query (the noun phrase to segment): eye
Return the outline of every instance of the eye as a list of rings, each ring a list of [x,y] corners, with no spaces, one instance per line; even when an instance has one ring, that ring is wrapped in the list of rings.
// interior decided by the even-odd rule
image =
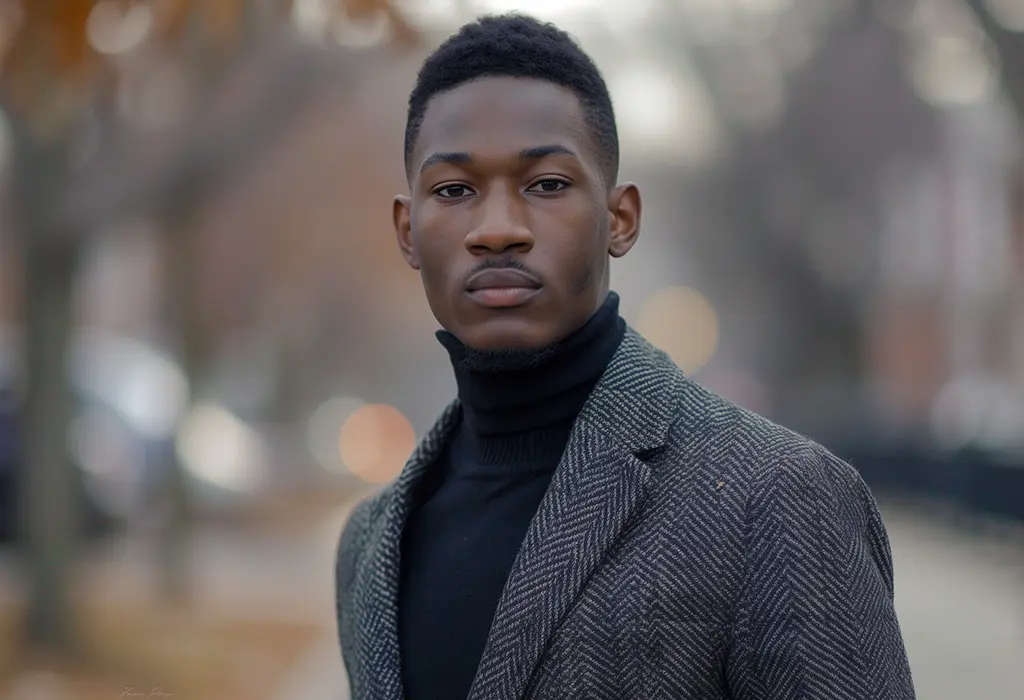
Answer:
[[[571,183],[558,179],[549,178],[538,181],[527,190],[546,194],[551,193],[556,193],[569,187]]]
[[[467,196],[472,193],[472,190],[467,186],[459,184],[451,184],[439,188],[434,191],[434,194],[442,198],[455,199],[461,198]]]

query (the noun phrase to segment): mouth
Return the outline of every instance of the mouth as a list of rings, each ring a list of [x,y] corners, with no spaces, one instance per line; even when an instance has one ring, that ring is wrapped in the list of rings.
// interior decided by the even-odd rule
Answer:
[[[535,277],[519,270],[511,269],[486,269],[472,276],[466,286],[467,295],[481,305],[490,308],[511,308],[525,304],[541,291],[541,284]]]
[[[473,290],[468,292],[469,297],[481,305],[490,308],[511,308],[520,306],[526,303],[540,292],[540,288],[512,287],[496,287]]]

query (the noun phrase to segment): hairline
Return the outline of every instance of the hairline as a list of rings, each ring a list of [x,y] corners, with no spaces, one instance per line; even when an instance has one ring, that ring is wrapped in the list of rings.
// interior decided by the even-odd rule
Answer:
[[[478,74],[430,94],[423,104],[415,129],[415,138],[409,148],[405,148],[403,136],[403,155],[407,184],[411,185],[417,170],[413,165],[412,156],[416,150],[420,141],[423,123],[430,107],[436,98],[473,83],[486,80],[507,79],[541,82],[553,85],[572,94],[580,108],[582,120],[585,131],[585,144],[591,151],[599,173],[605,183],[606,190],[610,190],[616,186],[618,177],[619,157],[615,154],[604,155],[597,132],[590,115],[596,108],[587,104],[587,100],[575,89],[558,81],[543,77],[496,72]],[[409,115],[407,115],[406,134],[409,129]],[[617,127],[614,139],[618,142]]]

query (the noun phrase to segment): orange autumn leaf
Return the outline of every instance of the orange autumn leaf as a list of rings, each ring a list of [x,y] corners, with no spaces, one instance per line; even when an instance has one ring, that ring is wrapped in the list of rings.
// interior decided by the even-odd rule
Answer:
[[[87,21],[95,0],[33,0],[21,3],[19,21],[0,70],[0,81],[10,104],[31,116],[39,116],[39,110],[44,110],[43,101],[53,91],[39,90],[42,80],[65,89],[80,89],[97,65],[97,57],[89,45],[86,30]]]
[[[33,61],[40,61],[52,71],[81,70],[91,60],[92,52],[89,46],[86,31],[87,22],[96,0],[32,0],[21,3],[22,16],[9,60],[26,59],[31,55]]]
[[[88,94],[91,83],[104,70],[110,69],[110,63],[91,46],[89,38],[89,19],[96,6],[102,3],[111,5],[120,13],[127,13],[133,5],[148,0],[6,0],[10,7],[18,10],[19,20],[9,41],[9,47],[0,67],[0,81],[9,103],[30,118],[44,117],[54,103],[45,101],[56,92],[71,90],[83,96]],[[163,33],[169,39],[187,25],[189,14],[198,3],[194,0],[154,0],[149,3],[154,15],[153,34]],[[207,0],[207,4],[218,5],[221,1],[211,2]]]
[[[51,88],[66,89],[86,96],[93,81],[103,70],[112,70],[112,65],[90,45],[88,29],[90,15],[99,3],[112,3],[120,13],[127,13],[136,3],[147,3],[152,12],[152,24],[148,40],[173,45],[180,41],[194,21],[198,21],[203,40],[217,46],[228,47],[236,42],[247,18],[250,0],[0,0],[0,9],[18,7],[20,18],[12,37],[4,37],[6,53],[0,64],[0,83],[10,104],[28,114],[37,114],[48,109],[40,103],[55,93]],[[391,0],[335,0],[334,9],[357,22],[372,19],[383,14],[388,20],[399,43],[415,43],[415,32]],[[294,6],[293,0],[276,0],[273,9],[282,21],[287,21]]]
[[[55,64],[59,70],[82,70],[95,56],[88,42],[86,26],[95,0],[61,0],[56,6],[50,18],[55,44],[53,48],[55,55]]]
[[[203,16],[203,22],[207,35],[215,45],[222,46],[231,44],[237,39],[245,18],[247,0],[218,0],[218,2],[206,2],[202,4]]]

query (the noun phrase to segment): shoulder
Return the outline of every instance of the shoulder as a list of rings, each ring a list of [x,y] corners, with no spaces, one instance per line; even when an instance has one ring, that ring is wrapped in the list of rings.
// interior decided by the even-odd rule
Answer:
[[[682,498],[711,496],[724,514],[736,508],[746,511],[758,497],[815,497],[829,501],[842,500],[853,509],[870,510],[875,506],[858,472],[815,441],[721,397],[685,375],[668,356],[630,329],[604,380],[602,411],[612,417],[604,422],[610,429],[644,431],[658,434],[662,447],[649,462],[661,488]]]
[[[813,499],[850,513],[873,509],[874,505],[867,487],[857,471],[850,465],[813,440],[729,401],[689,379],[682,379],[673,398],[673,418],[668,441],[670,454],[667,478],[682,485],[696,478],[712,481],[716,490],[732,496],[746,513],[768,501]],[[688,463],[690,468],[679,468]]]
[[[863,549],[891,593],[893,568],[890,544],[876,501],[858,471],[818,443],[712,393],[691,380],[686,380],[674,400],[674,417],[666,448],[653,466],[659,484],[660,502],[671,507],[671,522],[700,532],[705,541],[714,542],[719,555],[730,550],[738,560],[761,556],[772,558],[781,546],[852,562],[855,553]]]

